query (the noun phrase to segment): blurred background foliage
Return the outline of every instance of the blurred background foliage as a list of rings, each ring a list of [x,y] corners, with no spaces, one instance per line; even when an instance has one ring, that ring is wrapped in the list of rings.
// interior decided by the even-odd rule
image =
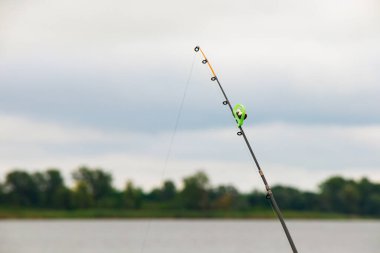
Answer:
[[[71,174],[74,181],[74,187],[67,187],[59,170],[53,168],[45,171],[32,173],[19,169],[15,169],[7,174],[4,181],[0,183],[0,207],[13,209],[28,208],[63,210],[91,209],[160,210],[179,210],[208,211],[213,210],[232,211],[269,210],[270,206],[264,192],[256,190],[249,193],[239,192],[233,185],[212,186],[207,175],[201,171],[184,178],[181,187],[176,186],[172,180],[165,180],[161,186],[145,192],[131,181],[127,181],[124,189],[115,189],[112,184],[112,175],[104,170],[99,168],[80,167]],[[317,192],[304,191],[291,187],[278,185],[271,187],[282,210],[305,211],[349,214],[376,217],[380,217],[380,185],[365,178],[358,180],[346,179],[339,176],[329,178],[321,183]]]

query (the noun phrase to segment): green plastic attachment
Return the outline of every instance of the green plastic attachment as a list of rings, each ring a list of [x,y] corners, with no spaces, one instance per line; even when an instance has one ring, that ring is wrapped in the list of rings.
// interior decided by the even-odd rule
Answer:
[[[241,127],[243,125],[245,117],[246,117],[246,110],[244,106],[245,105],[240,104],[236,104],[233,109],[233,113],[236,121],[238,125],[238,127]]]

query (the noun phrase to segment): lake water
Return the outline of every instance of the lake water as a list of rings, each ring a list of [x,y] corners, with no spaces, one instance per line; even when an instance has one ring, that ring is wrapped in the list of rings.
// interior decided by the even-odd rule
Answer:
[[[0,253],[141,253],[232,253],[261,252],[269,253],[292,252],[279,222],[275,220],[45,220],[41,221],[23,220],[11,220],[9,221],[0,221]],[[337,253],[380,253],[380,221],[287,221],[288,225],[299,252],[320,253],[324,252]]]

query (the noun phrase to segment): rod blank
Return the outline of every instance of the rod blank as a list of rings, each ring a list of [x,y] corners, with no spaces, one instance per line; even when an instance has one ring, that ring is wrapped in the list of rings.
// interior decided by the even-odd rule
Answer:
[[[280,222],[285,233],[289,243],[292,249],[293,253],[298,253],[298,252],[286,224],[280,209],[276,201],[272,191],[259,164],[257,159],[250,144],[246,135],[241,125],[238,126],[239,130],[238,135],[243,137],[252,157],[260,175],[264,184],[267,193],[266,197],[269,199],[272,206]],[[195,52],[200,51],[203,57],[202,63],[207,64],[212,74],[211,81],[216,81],[225,99],[223,102],[224,105],[228,105],[233,116],[235,118],[234,112],[230,102],[215,72],[206,56],[203,51],[199,46],[194,47]]]

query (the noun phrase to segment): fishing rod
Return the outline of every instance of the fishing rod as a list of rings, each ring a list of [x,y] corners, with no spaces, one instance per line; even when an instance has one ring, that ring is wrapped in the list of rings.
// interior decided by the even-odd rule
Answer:
[[[194,49],[195,52],[200,52],[203,58],[202,61],[203,64],[207,64],[212,74],[211,81],[216,81],[225,99],[223,102],[223,105],[228,105],[231,111],[232,115],[236,121],[239,130],[237,133],[238,136],[243,136],[243,137],[253,159],[260,175],[265,186],[266,192],[266,198],[269,199],[272,206],[282,226],[291,247],[294,253],[298,252],[288,229],[285,222],[282,214],[276,201],[272,191],[268,183],[260,166],[251,146],[242,127],[245,119],[247,118],[246,108],[241,104],[236,104],[233,108],[218,78],[215,72],[203,51],[198,45]]]

